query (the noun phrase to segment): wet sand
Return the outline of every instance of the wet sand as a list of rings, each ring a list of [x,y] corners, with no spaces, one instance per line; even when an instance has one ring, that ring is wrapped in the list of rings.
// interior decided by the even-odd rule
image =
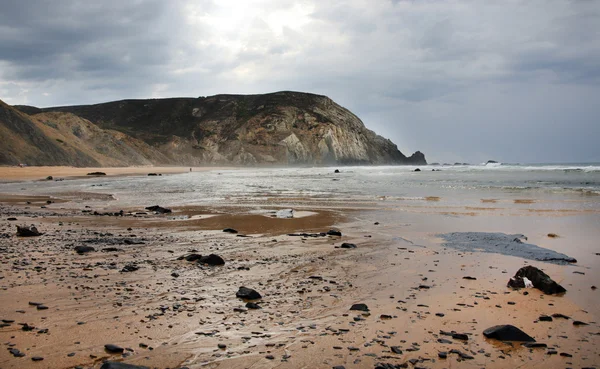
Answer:
[[[18,181],[27,180],[46,180],[47,176],[52,176],[53,180],[62,179],[92,177],[87,175],[89,173],[98,172],[102,172],[109,176],[140,175],[148,175],[148,173],[165,174],[171,174],[186,173],[190,171],[190,167],[161,167],[149,166],[127,167],[115,167],[87,168],[60,166],[28,166],[24,167],[12,166],[0,166],[0,182]],[[191,171],[196,172],[211,170],[234,169],[229,167],[193,167]]]
[[[570,243],[582,241],[574,225],[587,226],[598,219],[583,212],[580,219],[517,208],[537,201],[497,201],[493,210],[459,208],[445,204],[445,198],[429,197],[405,205],[381,207],[375,205],[306,199],[299,201],[300,207],[316,214],[300,218],[280,219],[252,213],[250,203],[173,207],[173,214],[152,214],[141,208],[120,209],[115,201],[99,196],[69,194],[47,205],[48,197],[0,196],[0,318],[10,322],[0,329],[0,368],[99,368],[106,359],[159,368],[330,368],[341,365],[347,368],[374,368],[378,363],[423,368],[471,367],[501,368],[512,367],[544,368],[593,367],[600,364],[597,292],[589,287],[598,281],[593,247],[569,250]],[[532,243],[569,253],[581,261],[575,267],[532,262],[510,256],[463,252],[443,247],[435,234],[448,231],[491,231],[528,234]],[[507,280],[523,265],[536,265],[569,290],[564,296],[547,296],[535,289],[514,291],[506,287]],[[530,349],[483,338],[482,330],[497,324],[513,324],[558,352],[551,356],[545,348]],[[259,311],[250,309],[234,295],[240,286],[252,287],[262,294]],[[208,266],[177,259],[191,252],[223,256],[225,266]],[[31,238],[15,237],[15,224],[35,224],[44,235]],[[287,234],[325,232],[331,229],[341,230],[342,236],[300,237]],[[254,199],[277,210],[287,199]],[[541,322],[538,317],[556,312],[572,318]],[[105,352],[104,344],[115,344],[126,349],[124,355]],[[444,336],[440,331],[454,331],[469,335],[467,341]],[[94,246],[95,251],[79,256],[72,248],[82,245]],[[348,310],[353,303],[367,303],[369,314]],[[7,349],[19,349],[25,357],[14,357]],[[338,248],[345,242],[357,244],[355,249]],[[41,303],[49,309],[39,310],[29,302]],[[561,238],[547,238],[550,231],[558,233]],[[125,216],[103,215],[124,210]],[[168,219],[178,216],[192,216],[189,220]],[[221,232],[231,226],[238,234]],[[590,325],[573,326],[574,319]],[[448,352],[447,359],[440,359],[437,353]],[[124,271],[126,266],[135,266],[138,270]],[[89,199],[90,208],[78,200]]]

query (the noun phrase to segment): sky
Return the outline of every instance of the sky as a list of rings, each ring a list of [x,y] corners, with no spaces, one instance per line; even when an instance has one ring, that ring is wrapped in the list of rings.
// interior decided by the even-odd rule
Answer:
[[[429,162],[484,162],[490,159],[505,162],[600,162],[600,1],[596,0],[269,0],[114,0],[92,1],[70,0],[0,0],[0,99],[10,104],[27,104],[41,107],[97,103],[130,98],[191,97],[228,93],[253,94],[287,90],[325,94],[360,117],[367,127],[396,143],[406,156],[417,150],[424,152]]]

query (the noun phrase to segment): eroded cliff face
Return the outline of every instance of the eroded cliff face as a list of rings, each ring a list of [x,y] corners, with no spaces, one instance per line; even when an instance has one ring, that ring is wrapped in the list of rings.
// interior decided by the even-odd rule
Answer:
[[[280,92],[263,95],[218,95],[209,97],[139,100],[127,100],[94,105],[47,108],[39,110],[32,107],[23,107],[23,111],[37,114],[33,117],[51,114],[72,114],[107,132],[118,132],[129,140],[129,146],[137,147],[136,163],[147,161],[153,164],[206,165],[316,165],[339,164],[425,164],[425,157],[419,151],[408,158],[400,152],[395,144],[367,129],[357,116],[324,96],[294,92]],[[120,163],[127,156],[109,149],[103,154],[108,157],[117,156]],[[104,165],[115,165],[112,161],[89,154]]]

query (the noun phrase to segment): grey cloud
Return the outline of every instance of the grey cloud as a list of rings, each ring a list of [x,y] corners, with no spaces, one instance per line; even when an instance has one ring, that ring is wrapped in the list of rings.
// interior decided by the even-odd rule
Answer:
[[[226,10],[220,1],[146,0],[87,2],[70,0],[7,1],[0,14],[0,98],[10,103],[41,105],[83,104],[126,98],[209,95],[219,93],[260,93],[278,90],[299,90],[327,95],[359,115],[368,127],[394,140],[405,154],[420,148],[434,161],[482,161],[491,158],[508,161],[582,161],[600,157],[594,137],[599,137],[600,91],[600,3],[595,1],[567,1],[519,0],[504,2],[420,0],[412,1],[365,2],[360,0],[242,2]],[[310,15],[291,13],[281,29],[272,29],[270,16],[292,12],[298,6],[312,7]],[[237,6],[247,6],[247,13],[226,29],[221,18],[237,10]],[[306,22],[295,26],[294,21],[304,17]]]

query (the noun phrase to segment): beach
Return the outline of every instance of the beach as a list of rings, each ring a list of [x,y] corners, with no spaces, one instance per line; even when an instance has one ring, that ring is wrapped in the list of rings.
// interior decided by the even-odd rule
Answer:
[[[241,169],[219,168],[123,168],[0,168],[0,320],[4,322],[0,330],[0,368],[99,368],[106,359],[155,368],[377,368],[519,367],[538,368],[597,367],[600,363],[600,298],[595,288],[600,282],[600,204],[598,171],[584,168],[502,169],[423,167],[419,174],[411,167],[342,167],[339,174],[330,168]],[[454,232],[521,234],[527,243],[577,259],[576,263],[555,263],[502,254],[453,248],[440,236]],[[535,288],[514,290],[506,284],[521,266],[535,265],[568,290],[565,294],[547,295]],[[518,343],[484,338],[483,330],[503,323],[516,326],[548,347],[525,347]],[[220,256],[225,265],[209,265],[185,259],[192,254]],[[263,297],[251,303],[235,296],[241,286],[254,289]],[[36,237],[16,237],[16,226],[33,225],[43,234]],[[294,218],[278,217],[278,210],[293,209]],[[74,250],[79,245],[94,248],[80,254]],[[144,209],[157,204],[172,212]],[[106,177],[85,176],[94,171],[106,172]],[[122,349],[111,353],[106,344]],[[367,305],[350,311],[354,304]]]

